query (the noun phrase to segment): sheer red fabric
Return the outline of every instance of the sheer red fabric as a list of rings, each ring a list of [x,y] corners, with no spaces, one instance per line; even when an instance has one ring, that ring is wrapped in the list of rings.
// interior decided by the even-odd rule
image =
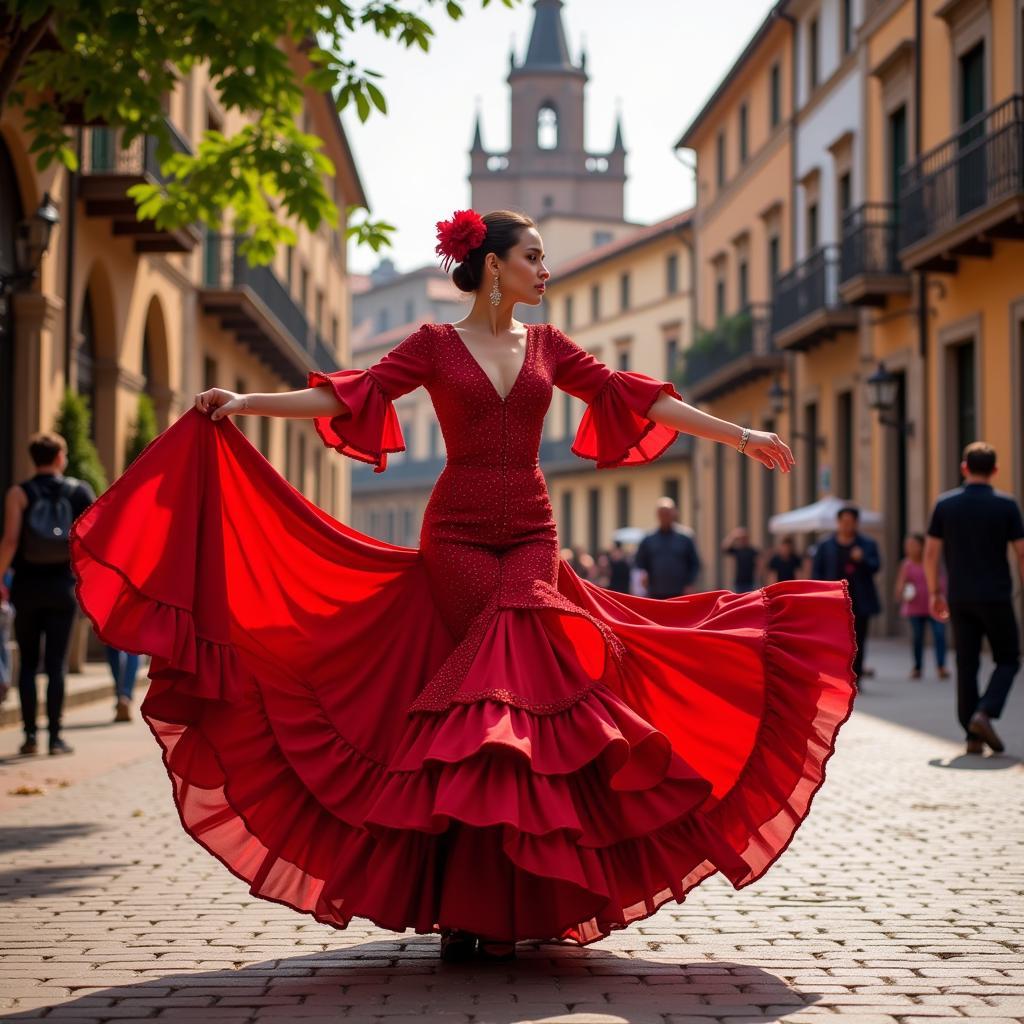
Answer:
[[[852,702],[853,621],[844,583],[795,581],[744,594],[717,591],[662,601],[608,592],[580,578],[563,562],[537,457],[544,415],[556,386],[588,403],[572,449],[601,467],[649,462],[674,441],[675,432],[645,417],[658,395],[675,388],[642,374],[608,369],[551,326],[529,326],[524,362],[512,389],[503,397],[450,325],[429,325],[368,369],[310,374],[310,385],[332,387],[343,410],[314,424],[325,445],[385,470],[387,455],[404,447],[392,401],[420,385],[431,394],[446,442],[447,462],[428,502],[418,549],[398,547],[361,534],[313,505],[279,475],[228,418],[215,423],[192,409],[163,433],[74,525],[72,551],[80,601],[103,641],[153,657],[143,715],[160,744],[183,827],[261,898],[280,902],[338,928],[361,916],[393,930],[461,927],[495,939],[562,938],[586,944],[648,915],[719,870],[738,888],[759,878],[783,851],[807,813]]]

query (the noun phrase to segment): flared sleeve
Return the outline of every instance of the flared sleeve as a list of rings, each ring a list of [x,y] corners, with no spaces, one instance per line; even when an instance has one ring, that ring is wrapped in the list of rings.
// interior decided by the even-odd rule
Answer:
[[[649,419],[647,414],[661,393],[665,393],[681,400],[681,396],[671,382],[659,380],[641,372],[612,370],[561,332],[554,328],[556,355],[554,385],[587,403],[570,450],[579,457],[594,460],[598,469],[627,465],[637,465],[655,461],[675,440],[680,431]]]
[[[404,451],[406,447],[399,419],[393,405],[393,400],[428,382],[431,373],[430,342],[425,328],[420,328],[367,369],[346,369],[329,373],[309,371],[308,387],[330,386],[344,407],[336,415],[313,418],[315,429],[325,445],[347,456],[373,465],[377,474],[387,469],[387,454]]]

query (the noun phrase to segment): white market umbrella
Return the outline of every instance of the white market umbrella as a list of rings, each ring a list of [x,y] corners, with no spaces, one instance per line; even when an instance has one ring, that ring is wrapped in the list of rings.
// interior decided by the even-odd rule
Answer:
[[[835,529],[838,510],[847,505],[858,507],[860,512],[860,526],[865,527],[879,527],[882,523],[882,515],[878,512],[862,508],[854,502],[831,496],[827,496],[809,505],[771,516],[768,527],[771,534],[782,534],[826,531]]]

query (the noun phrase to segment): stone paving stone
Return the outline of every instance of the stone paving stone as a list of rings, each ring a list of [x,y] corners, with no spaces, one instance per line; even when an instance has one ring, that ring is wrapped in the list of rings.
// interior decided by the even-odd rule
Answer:
[[[1024,873],[1018,863],[1024,838],[1023,768],[1016,757],[965,759],[957,744],[864,714],[864,704],[884,709],[885,701],[944,701],[950,714],[952,688],[900,692],[895,680],[875,679],[876,697],[859,700],[811,815],[786,854],[763,880],[737,893],[719,877],[710,879],[686,900],[595,945],[523,944],[516,964],[440,966],[436,937],[385,932],[360,921],[340,931],[257,899],[181,831],[155,747],[144,732],[117,749],[127,760],[110,769],[98,754],[67,787],[7,802],[0,831],[0,1020],[126,1021],[284,1021],[400,1024],[434,1018],[438,1024],[646,1024],[826,1024],[934,1024],[964,1017],[992,1024],[1024,1021]],[[69,730],[101,738],[106,727],[87,707],[69,711]],[[1003,726],[1014,754],[1024,732]],[[17,734],[0,732],[0,753],[18,742]]]

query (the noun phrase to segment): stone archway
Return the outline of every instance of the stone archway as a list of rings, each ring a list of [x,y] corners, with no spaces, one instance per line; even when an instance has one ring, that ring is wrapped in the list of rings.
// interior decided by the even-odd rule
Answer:
[[[166,323],[163,307],[159,297],[153,294],[149,302],[145,316],[140,356],[139,372],[144,380],[143,389],[153,399],[158,429],[162,431],[170,425],[173,390],[170,385],[170,354]]]

